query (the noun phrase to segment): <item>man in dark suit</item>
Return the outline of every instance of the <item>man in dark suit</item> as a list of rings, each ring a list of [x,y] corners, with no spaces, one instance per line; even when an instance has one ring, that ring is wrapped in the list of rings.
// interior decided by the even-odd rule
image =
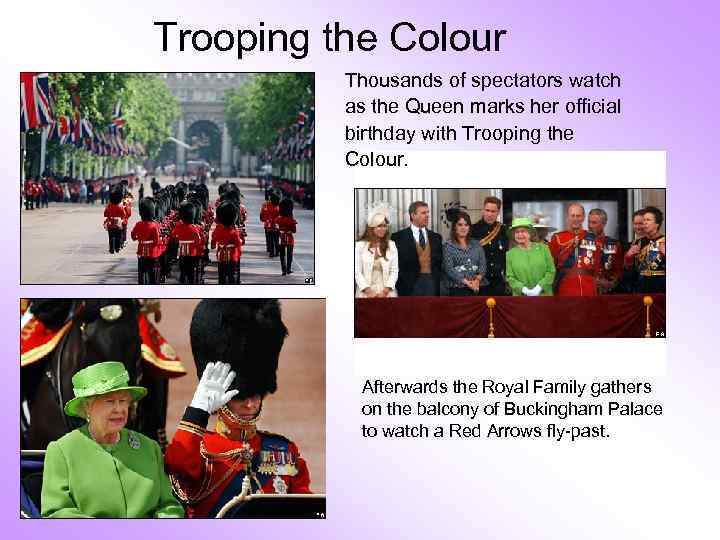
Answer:
[[[410,226],[393,234],[391,238],[395,243],[398,251],[399,273],[396,288],[400,296],[435,296],[439,294],[439,285],[442,273],[442,239],[440,235],[427,229],[429,217],[429,208],[426,202],[416,201],[409,206]]]

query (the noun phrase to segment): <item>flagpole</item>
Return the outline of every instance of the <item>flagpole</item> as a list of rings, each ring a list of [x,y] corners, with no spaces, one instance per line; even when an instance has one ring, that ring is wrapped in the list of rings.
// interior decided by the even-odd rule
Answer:
[[[42,176],[45,170],[46,152],[47,141],[49,126],[43,126],[41,132],[40,158],[40,165],[39,176]]]
[[[25,181],[25,165],[26,143],[26,133],[21,131],[20,136],[20,178],[21,184]]]

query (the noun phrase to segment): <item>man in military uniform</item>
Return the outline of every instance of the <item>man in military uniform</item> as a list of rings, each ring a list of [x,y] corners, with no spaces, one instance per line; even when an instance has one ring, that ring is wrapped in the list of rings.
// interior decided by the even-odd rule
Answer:
[[[645,237],[644,221],[643,217],[645,210],[641,209],[633,212],[633,229],[634,237],[624,254],[623,261],[623,275],[620,289],[624,293],[632,293],[637,292],[639,276],[637,268],[635,264],[635,257],[639,251],[639,247],[641,240]],[[638,246],[638,249],[633,249],[634,246]]]
[[[637,270],[638,279],[636,292],[643,293],[666,293],[666,237],[659,231],[663,221],[663,213],[658,208],[650,206],[643,210],[643,219],[645,236],[628,250],[627,257],[633,257],[633,268]]]
[[[595,234],[600,260],[600,267],[596,281],[599,294],[607,294],[615,291],[619,284],[622,277],[623,269],[623,265],[622,246],[618,240],[606,235],[604,230],[608,219],[607,213],[602,209],[597,208],[590,210],[588,216],[588,227],[589,231]]]
[[[490,284],[480,288],[479,294],[485,296],[500,296],[509,294],[505,279],[506,255],[508,248],[508,239],[507,228],[504,224],[497,221],[502,204],[499,198],[492,196],[484,198],[482,219],[471,227],[471,238],[478,239],[484,250],[487,265],[486,278]]]
[[[549,247],[556,266],[556,281],[555,294],[562,296],[593,296],[597,294],[595,280],[599,272],[600,256],[595,236],[592,232],[582,229],[585,216],[585,211],[583,206],[577,203],[571,203],[567,208],[567,221],[568,229],[554,234],[551,239]]]
[[[189,517],[213,517],[233,498],[249,485],[250,493],[311,493],[308,467],[295,444],[284,436],[258,430],[256,425],[261,412],[264,397],[277,389],[276,373],[279,356],[287,331],[281,319],[278,300],[237,300],[205,299],[199,303],[193,315],[190,332],[192,350],[200,380],[194,396],[165,454],[166,470],[170,475],[176,492],[187,508]],[[219,414],[214,432],[206,430],[210,414]]]

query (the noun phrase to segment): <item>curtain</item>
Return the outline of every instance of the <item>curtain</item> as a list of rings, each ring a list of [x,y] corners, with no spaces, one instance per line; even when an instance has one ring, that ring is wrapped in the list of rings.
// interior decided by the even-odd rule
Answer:
[[[607,295],[592,297],[495,297],[496,305],[493,311],[494,337],[564,337],[575,338],[598,337],[644,337],[646,332],[646,308],[642,295]],[[489,309],[486,305],[486,297],[403,297],[387,299],[355,299],[355,337],[363,338],[374,337],[487,337],[489,330]],[[654,303],[650,306],[650,325],[651,337],[665,337],[665,294],[650,295]]]

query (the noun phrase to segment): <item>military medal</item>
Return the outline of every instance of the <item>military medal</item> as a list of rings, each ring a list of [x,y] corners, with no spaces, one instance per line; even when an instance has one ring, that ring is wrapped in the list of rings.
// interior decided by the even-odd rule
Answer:
[[[277,494],[287,494],[288,490],[287,489],[287,485],[283,479],[279,476],[275,476],[273,480],[273,486]]]
[[[292,455],[287,452],[276,450],[261,451],[260,464],[258,468],[258,472],[264,474],[270,474],[292,476],[297,475],[297,469]]]

